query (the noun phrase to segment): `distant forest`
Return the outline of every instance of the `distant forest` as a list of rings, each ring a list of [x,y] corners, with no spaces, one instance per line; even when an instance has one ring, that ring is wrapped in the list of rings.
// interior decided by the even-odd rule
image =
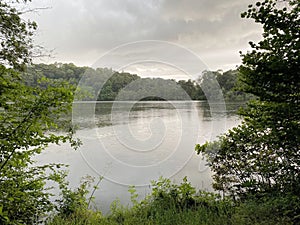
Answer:
[[[205,100],[218,94],[221,90],[225,100],[234,101],[242,101],[248,99],[249,95],[235,90],[238,82],[238,70],[230,70],[225,72],[219,71],[204,71],[197,81],[193,80],[181,80],[177,81],[173,79],[151,78],[142,78],[137,75],[124,72],[117,72],[107,68],[101,68],[93,69],[89,67],[78,67],[71,63],[67,64],[57,63],[52,64],[36,64],[27,68],[26,73],[26,83],[31,86],[41,85],[41,79],[46,78],[55,81],[64,81],[80,87],[83,97],[79,100],[93,100],[102,101],[125,100]],[[215,85],[211,85],[217,81],[221,89],[216,90]],[[205,94],[203,91],[205,86]]]

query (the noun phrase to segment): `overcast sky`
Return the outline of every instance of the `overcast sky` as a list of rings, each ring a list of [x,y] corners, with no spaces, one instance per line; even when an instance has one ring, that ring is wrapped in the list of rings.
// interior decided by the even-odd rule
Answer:
[[[261,37],[261,27],[250,20],[240,18],[240,13],[246,10],[251,1],[247,0],[38,0],[34,0],[30,7],[48,7],[48,9],[41,10],[37,13],[33,13],[28,16],[37,22],[39,26],[35,39],[37,44],[44,46],[49,50],[54,50],[50,59],[43,59],[44,63],[61,62],[72,62],[79,66],[95,66],[101,57],[106,54],[118,55],[117,59],[110,57],[114,62],[122,57],[126,57],[128,65],[120,65],[125,62],[118,62],[118,67],[113,69],[129,71],[144,76],[172,75],[182,73],[182,67],[176,64],[185,56],[179,57],[180,51],[185,49],[198,57],[201,62],[206,65],[207,69],[215,70],[220,69],[235,69],[241,62],[239,51],[247,51],[249,40],[258,41]],[[113,67],[112,63],[101,60],[100,66]],[[153,53],[147,55],[149,51],[157,47],[161,48]],[[155,41],[142,42],[145,40],[158,40],[160,44],[156,45]],[[161,43],[166,46],[165,50],[161,47]],[[157,58],[153,58],[153,54],[158,54]],[[126,55],[124,49],[121,45],[126,46]],[[139,42],[138,46],[131,42]],[[160,53],[165,55],[160,59]],[[151,62],[146,62],[148,57]],[[169,57],[170,61],[164,58]],[[157,63],[152,60],[157,59]]]

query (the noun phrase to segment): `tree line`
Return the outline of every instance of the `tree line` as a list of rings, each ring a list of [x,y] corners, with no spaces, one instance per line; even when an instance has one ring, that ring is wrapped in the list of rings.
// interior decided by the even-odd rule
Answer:
[[[115,100],[201,100],[205,100],[210,97],[214,98],[221,89],[223,95],[226,100],[236,100],[241,101],[249,99],[249,95],[237,90],[238,70],[229,70],[224,72],[220,71],[203,71],[197,80],[181,80],[177,81],[173,79],[151,78],[142,78],[135,74],[131,74],[127,72],[119,72],[106,68],[99,68],[95,69],[88,67],[79,67],[71,63],[66,64],[60,63],[52,64],[35,64],[28,67],[26,71],[26,78],[27,85],[34,87],[34,86],[41,85],[39,81],[43,77],[52,80],[68,82],[72,85],[80,87],[81,91],[86,93],[82,100],[112,101]],[[220,90],[216,90],[215,83],[217,83]]]
[[[262,40],[257,43],[249,42],[252,50],[242,55],[242,64],[237,70],[229,73],[211,72],[205,71],[199,79],[201,89],[205,89],[206,99],[219,95],[221,90],[225,96],[241,94],[231,87],[237,86],[239,90],[255,96],[240,113],[243,119],[240,125],[227,131],[215,142],[196,145],[196,151],[206,158],[213,173],[214,189],[224,194],[223,199],[230,210],[223,206],[214,207],[221,202],[221,197],[211,197],[204,193],[195,195],[195,191],[185,179],[180,186],[171,185],[168,180],[154,184],[154,198],[140,203],[140,207],[146,207],[146,213],[140,213],[138,206],[133,207],[132,219],[145,214],[145,222],[165,215],[169,207],[166,203],[175,203],[175,208],[179,205],[179,211],[172,211],[167,220],[185,212],[189,214],[198,209],[204,209],[203,219],[210,214],[209,208],[214,212],[219,209],[225,209],[227,216],[221,218],[220,224],[300,224],[300,218],[300,123],[300,76],[299,71],[300,27],[300,0],[281,1],[273,0],[264,0],[248,7],[241,17],[249,18],[262,25],[263,31]],[[65,179],[66,173],[60,169],[64,165],[56,164],[36,165],[33,158],[40,153],[50,144],[58,144],[68,141],[72,147],[77,148],[81,143],[73,137],[74,130],[69,120],[62,115],[69,113],[74,99],[75,87],[80,84],[83,94],[88,93],[94,95],[90,98],[99,98],[98,87],[106,91],[102,99],[115,99],[124,91],[124,97],[129,96],[127,87],[131,90],[138,91],[139,84],[144,79],[134,75],[115,72],[109,69],[96,69],[77,67],[71,64],[32,65],[33,44],[32,37],[37,27],[36,23],[20,19],[21,13],[14,3],[25,3],[31,0],[17,1],[0,1],[0,163],[0,224],[39,224],[51,213],[73,222],[85,215],[83,224],[87,224],[92,214],[99,218],[99,213],[89,211],[86,195],[88,187],[86,181],[74,191],[70,189]],[[197,85],[192,81],[158,81],[179,86],[192,98],[197,98]],[[58,185],[62,195],[55,202],[51,198],[51,193],[46,185],[50,181]],[[119,224],[122,214],[111,215]],[[147,85],[156,89],[156,85],[146,79]],[[163,206],[161,215],[157,210],[158,206]],[[94,87],[95,83],[102,79],[100,86]],[[216,91],[216,79],[221,89]],[[83,77],[87,69],[90,74]],[[193,200],[196,204],[189,208]],[[220,215],[221,211],[217,211],[216,216]],[[234,222],[235,217],[239,220]]]

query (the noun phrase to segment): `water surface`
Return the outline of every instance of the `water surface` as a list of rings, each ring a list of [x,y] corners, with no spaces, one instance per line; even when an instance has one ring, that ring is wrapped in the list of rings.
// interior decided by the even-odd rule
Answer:
[[[59,162],[69,164],[69,178],[71,186],[77,186],[83,176],[90,175],[97,179],[101,176],[104,178],[95,194],[97,207],[102,210],[107,211],[110,203],[117,198],[125,204],[129,202],[128,185],[136,185],[141,198],[145,196],[150,190],[150,180],[157,180],[161,175],[179,183],[185,175],[198,188],[211,191],[211,172],[200,157],[196,155],[194,150],[195,144],[213,140],[219,135],[239,123],[239,118],[235,113],[240,104],[232,103],[224,105],[216,103],[210,104],[204,101],[141,101],[139,102],[78,102],[73,104],[73,124],[78,126],[77,136],[83,143],[80,149],[76,152],[65,145],[59,146],[50,146],[39,158],[39,162]]]

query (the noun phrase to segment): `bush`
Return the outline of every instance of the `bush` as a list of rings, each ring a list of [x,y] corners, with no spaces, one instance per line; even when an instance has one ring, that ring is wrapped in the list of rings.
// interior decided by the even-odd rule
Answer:
[[[253,196],[242,203],[236,207],[236,211],[234,215],[232,220],[234,224],[268,224],[272,225],[276,224],[280,225],[285,224],[300,224],[300,208],[299,203],[300,199],[299,196],[286,195],[276,196],[272,196],[270,195],[261,197]]]
[[[218,195],[202,191],[196,192],[196,189],[188,182],[186,176],[181,184],[174,184],[169,179],[161,178],[157,181],[152,181],[152,193],[140,202],[136,201],[137,196],[135,191],[131,187],[130,192],[132,195],[133,208],[124,207],[117,200],[112,204],[111,213],[108,218],[111,223],[124,224],[226,224],[233,211],[233,203],[228,199],[223,199]]]

